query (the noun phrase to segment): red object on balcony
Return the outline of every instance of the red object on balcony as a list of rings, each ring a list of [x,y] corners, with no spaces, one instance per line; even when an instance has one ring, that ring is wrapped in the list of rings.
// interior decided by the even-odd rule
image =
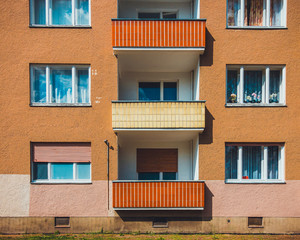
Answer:
[[[113,207],[119,209],[126,208],[141,208],[145,209],[162,208],[204,208],[204,182],[198,181],[115,181],[113,184]]]
[[[247,176],[243,176],[242,179],[249,179],[249,177]]]
[[[112,19],[112,47],[167,47],[200,48],[205,48],[205,29],[206,21],[198,19],[188,20],[130,20]]]

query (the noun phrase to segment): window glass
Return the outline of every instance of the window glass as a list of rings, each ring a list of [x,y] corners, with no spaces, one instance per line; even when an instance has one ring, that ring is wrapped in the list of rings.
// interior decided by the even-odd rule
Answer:
[[[283,5],[282,2],[282,0],[271,0],[270,7],[271,8],[270,15],[270,25],[273,26],[282,26],[281,20],[282,18],[281,14]]]
[[[73,163],[51,163],[51,179],[69,179],[67,180],[73,179]]]
[[[46,103],[46,68],[44,67],[37,67],[33,69],[33,82],[32,87],[33,85],[32,94],[32,100],[33,102],[42,103]]]
[[[33,19],[34,24],[46,25],[46,9],[45,0],[34,0],[33,3],[34,6],[33,13],[34,14]]]
[[[247,103],[260,103],[262,100],[262,71],[245,71],[244,87],[244,102]]]
[[[259,146],[251,147],[253,146],[249,146],[247,147],[243,147],[243,154],[242,165],[243,169],[242,176],[243,179],[261,179],[261,147]]]
[[[176,172],[163,172],[163,180],[176,180]]]
[[[237,179],[237,170],[238,152],[238,147],[236,146],[226,146],[225,151],[225,170],[226,168],[225,174],[225,178],[228,179]]]
[[[160,100],[160,82],[142,82],[140,83],[139,84],[139,100]]]
[[[90,163],[77,163],[77,179],[90,179]]]
[[[280,86],[280,79],[281,71],[277,70],[278,71],[270,71],[270,75],[269,90],[270,93],[269,100],[270,103],[279,103],[280,95],[280,90],[279,92]]]
[[[139,12],[138,14],[138,18],[147,19],[160,19],[160,12]]]
[[[237,91],[238,75],[238,71],[234,70],[228,70],[227,73],[227,103],[236,103],[237,101]]]
[[[52,72],[52,77],[51,82],[50,89],[52,93],[52,102],[59,103],[72,103],[72,73],[71,69],[53,69]]]
[[[52,24],[55,25],[72,25],[72,1],[70,0],[52,0]]]
[[[240,0],[228,0],[228,5],[227,20],[228,26],[238,26],[239,24],[238,22],[239,18],[240,4]]]
[[[89,103],[89,71],[87,70],[79,70],[77,71],[78,83],[78,103]]]
[[[279,150],[278,146],[270,146],[272,147],[268,147],[268,179],[278,179],[278,166],[279,154]]]
[[[177,16],[176,12],[163,12],[162,15],[163,19],[176,19],[177,17]]]
[[[163,88],[164,92],[164,100],[177,100],[177,83],[175,82],[165,82],[164,85],[164,90]]]
[[[77,24],[80,25],[89,25],[89,0],[77,0],[77,10],[76,8],[77,14]]]
[[[263,26],[263,9],[264,7],[263,0],[245,0],[244,22],[244,26]]]
[[[48,179],[48,163],[33,163],[33,180],[39,180]]]
[[[159,180],[159,172],[144,172],[142,173],[138,173],[138,180]]]

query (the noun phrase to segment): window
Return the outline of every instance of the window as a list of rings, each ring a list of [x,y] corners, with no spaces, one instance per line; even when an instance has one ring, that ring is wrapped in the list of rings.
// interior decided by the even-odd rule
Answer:
[[[270,105],[285,104],[285,67],[275,66],[227,66],[227,86],[226,99],[227,105],[231,106],[241,104],[248,105],[254,105],[256,106],[268,104]]]
[[[138,12],[138,18],[143,19],[176,19],[177,17],[177,11],[156,11],[150,12],[143,11],[145,12]]]
[[[57,65],[58,66],[31,65],[31,103],[34,107],[34,105],[80,105],[90,105],[90,66],[73,66],[67,65],[63,66]]]
[[[227,143],[225,149],[225,176],[226,182],[276,182],[284,180],[284,144],[267,144],[251,143],[247,144],[231,143]]]
[[[32,154],[33,158],[32,163],[32,181],[40,183],[85,183],[91,181],[91,147],[90,143],[32,143]]]
[[[178,164],[178,149],[137,149],[137,171],[139,180],[177,180]]]
[[[227,0],[227,26],[230,27],[286,27],[286,0]]]
[[[31,25],[36,26],[90,26],[90,0],[31,0]]]
[[[167,101],[176,101],[177,99],[177,82],[140,82],[139,85],[139,100],[148,101],[158,101],[162,100]]]

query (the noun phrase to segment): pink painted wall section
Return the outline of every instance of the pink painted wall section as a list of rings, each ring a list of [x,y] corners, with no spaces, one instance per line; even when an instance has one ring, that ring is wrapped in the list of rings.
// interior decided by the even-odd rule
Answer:
[[[220,217],[225,216],[229,217],[244,216],[281,217],[300,217],[300,206],[299,202],[300,198],[300,180],[294,180],[286,181],[286,184],[225,184],[224,181],[218,180],[210,180],[205,182],[206,184],[206,196],[205,209],[203,213],[206,216],[215,216]]]
[[[52,185],[41,184],[43,185],[32,184],[30,188],[30,197],[29,216],[85,216],[89,217],[96,216],[108,216],[107,201],[107,181],[93,181],[93,184],[74,184]]]

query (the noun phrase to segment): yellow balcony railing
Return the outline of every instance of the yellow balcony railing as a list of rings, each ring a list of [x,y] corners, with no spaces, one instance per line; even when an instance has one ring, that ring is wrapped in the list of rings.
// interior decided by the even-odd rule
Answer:
[[[148,102],[142,101],[112,101],[112,123],[113,129],[184,129],[204,129],[205,125],[205,101],[171,101],[173,102],[166,101]]]

